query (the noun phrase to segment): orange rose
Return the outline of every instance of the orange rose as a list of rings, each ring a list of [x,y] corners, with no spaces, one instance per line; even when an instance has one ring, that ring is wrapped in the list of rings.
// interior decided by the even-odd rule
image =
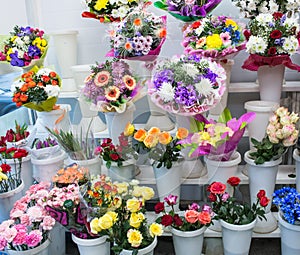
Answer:
[[[143,142],[147,134],[146,130],[142,129],[139,129],[134,135],[134,139],[136,139],[138,141]]]
[[[158,139],[161,144],[165,145],[169,144],[172,140],[172,137],[169,132],[165,132],[165,131],[163,132],[158,135]]]
[[[211,217],[209,213],[210,212],[205,211],[204,212],[200,212],[198,216],[198,219],[201,224],[205,225],[211,222]]]
[[[194,223],[198,221],[198,217],[199,213],[197,211],[193,210],[186,210],[184,216],[185,218],[188,223]]]
[[[158,143],[158,137],[156,135],[148,134],[145,138],[143,142],[144,142],[144,143],[147,148],[151,148],[155,147]]]
[[[182,139],[186,138],[187,137],[189,132],[188,131],[186,128],[181,127],[179,128],[178,128],[176,133],[176,137],[181,140]]]
[[[152,127],[148,132],[148,134],[155,135],[157,135],[161,132],[159,128],[155,127]]]

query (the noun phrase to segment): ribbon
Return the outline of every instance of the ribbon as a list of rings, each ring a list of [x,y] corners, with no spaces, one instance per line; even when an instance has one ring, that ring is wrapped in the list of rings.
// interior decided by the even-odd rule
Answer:
[[[88,18],[99,19],[99,20],[101,23],[116,22],[120,22],[121,19],[119,18],[113,18],[112,16],[108,15],[98,15],[94,13],[90,12],[84,12],[80,15],[84,18]]]
[[[292,62],[289,55],[279,55],[270,57],[266,57],[255,54],[249,54],[251,55],[247,58],[241,68],[252,71],[256,71],[262,66],[267,65],[272,66],[276,66],[282,64],[286,67],[293,70],[300,72],[300,67],[296,64],[292,63]]]

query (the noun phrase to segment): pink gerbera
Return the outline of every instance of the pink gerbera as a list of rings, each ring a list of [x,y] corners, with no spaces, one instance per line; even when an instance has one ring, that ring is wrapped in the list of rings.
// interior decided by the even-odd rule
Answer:
[[[108,84],[110,77],[110,73],[107,71],[102,71],[98,73],[97,73],[94,79],[94,81],[95,85],[101,87],[106,85],[107,84]]]
[[[111,101],[115,101],[119,98],[120,94],[120,91],[118,87],[114,86],[110,86],[109,88],[105,90],[105,98]]]
[[[224,45],[225,46],[227,46],[231,44],[231,37],[229,33],[230,32],[223,32],[225,33],[222,33],[221,32],[220,37]]]

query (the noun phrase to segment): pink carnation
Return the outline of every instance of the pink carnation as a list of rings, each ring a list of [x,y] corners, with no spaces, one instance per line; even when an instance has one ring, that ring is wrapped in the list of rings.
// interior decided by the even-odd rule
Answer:
[[[7,242],[5,238],[0,235],[0,251],[2,251],[6,248]]]
[[[10,241],[11,243],[17,234],[17,230],[13,227],[11,228],[7,228],[5,232],[2,233],[2,235],[6,240],[6,241],[10,243]]]
[[[16,245],[21,245],[26,244],[26,240],[27,234],[26,232],[18,232],[14,239],[13,240],[13,244]]]
[[[5,220],[7,221],[3,221],[0,225],[0,233],[5,232],[8,227],[9,229],[10,225],[12,225],[14,222],[14,220]]]
[[[29,247],[36,247],[41,242],[43,237],[42,238],[42,233],[38,230],[34,230],[30,232],[26,237],[26,243],[28,246]]]
[[[32,221],[34,222],[38,222],[42,221],[43,217],[43,211],[41,207],[37,206],[32,206],[34,207],[30,207],[27,211],[27,213]]]
[[[26,225],[24,226],[28,226],[32,223],[31,222],[29,215],[25,214],[20,217],[21,224]]]
[[[54,219],[50,216],[45,216],[42,223],[41,224],[41,225],[44,231],[45,230],[51,230],[55,224],[55,219]]]
[[[16,210],[12,210],[10,213],[10,218],[15,219],[16,218],[20,218],[24,213],[25,212],[17,209]]]
[[[25,225],[21,224],[17,224],[14,226],[18,232],[27,232],[27,229]]]

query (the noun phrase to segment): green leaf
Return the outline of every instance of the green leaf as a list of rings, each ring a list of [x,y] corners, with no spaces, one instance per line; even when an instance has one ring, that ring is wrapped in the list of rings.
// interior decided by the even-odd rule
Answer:
[[[165,1],[156,1],[155,3],[154,1],[154,6],[158,8],[163,10],[167,10],[168,5],[165,4]]]
[[[231,121],[232,117],[230,110],[226,107],[222,113],[219,117],[218,122],[224,123],[226,124],[230,119]]]

